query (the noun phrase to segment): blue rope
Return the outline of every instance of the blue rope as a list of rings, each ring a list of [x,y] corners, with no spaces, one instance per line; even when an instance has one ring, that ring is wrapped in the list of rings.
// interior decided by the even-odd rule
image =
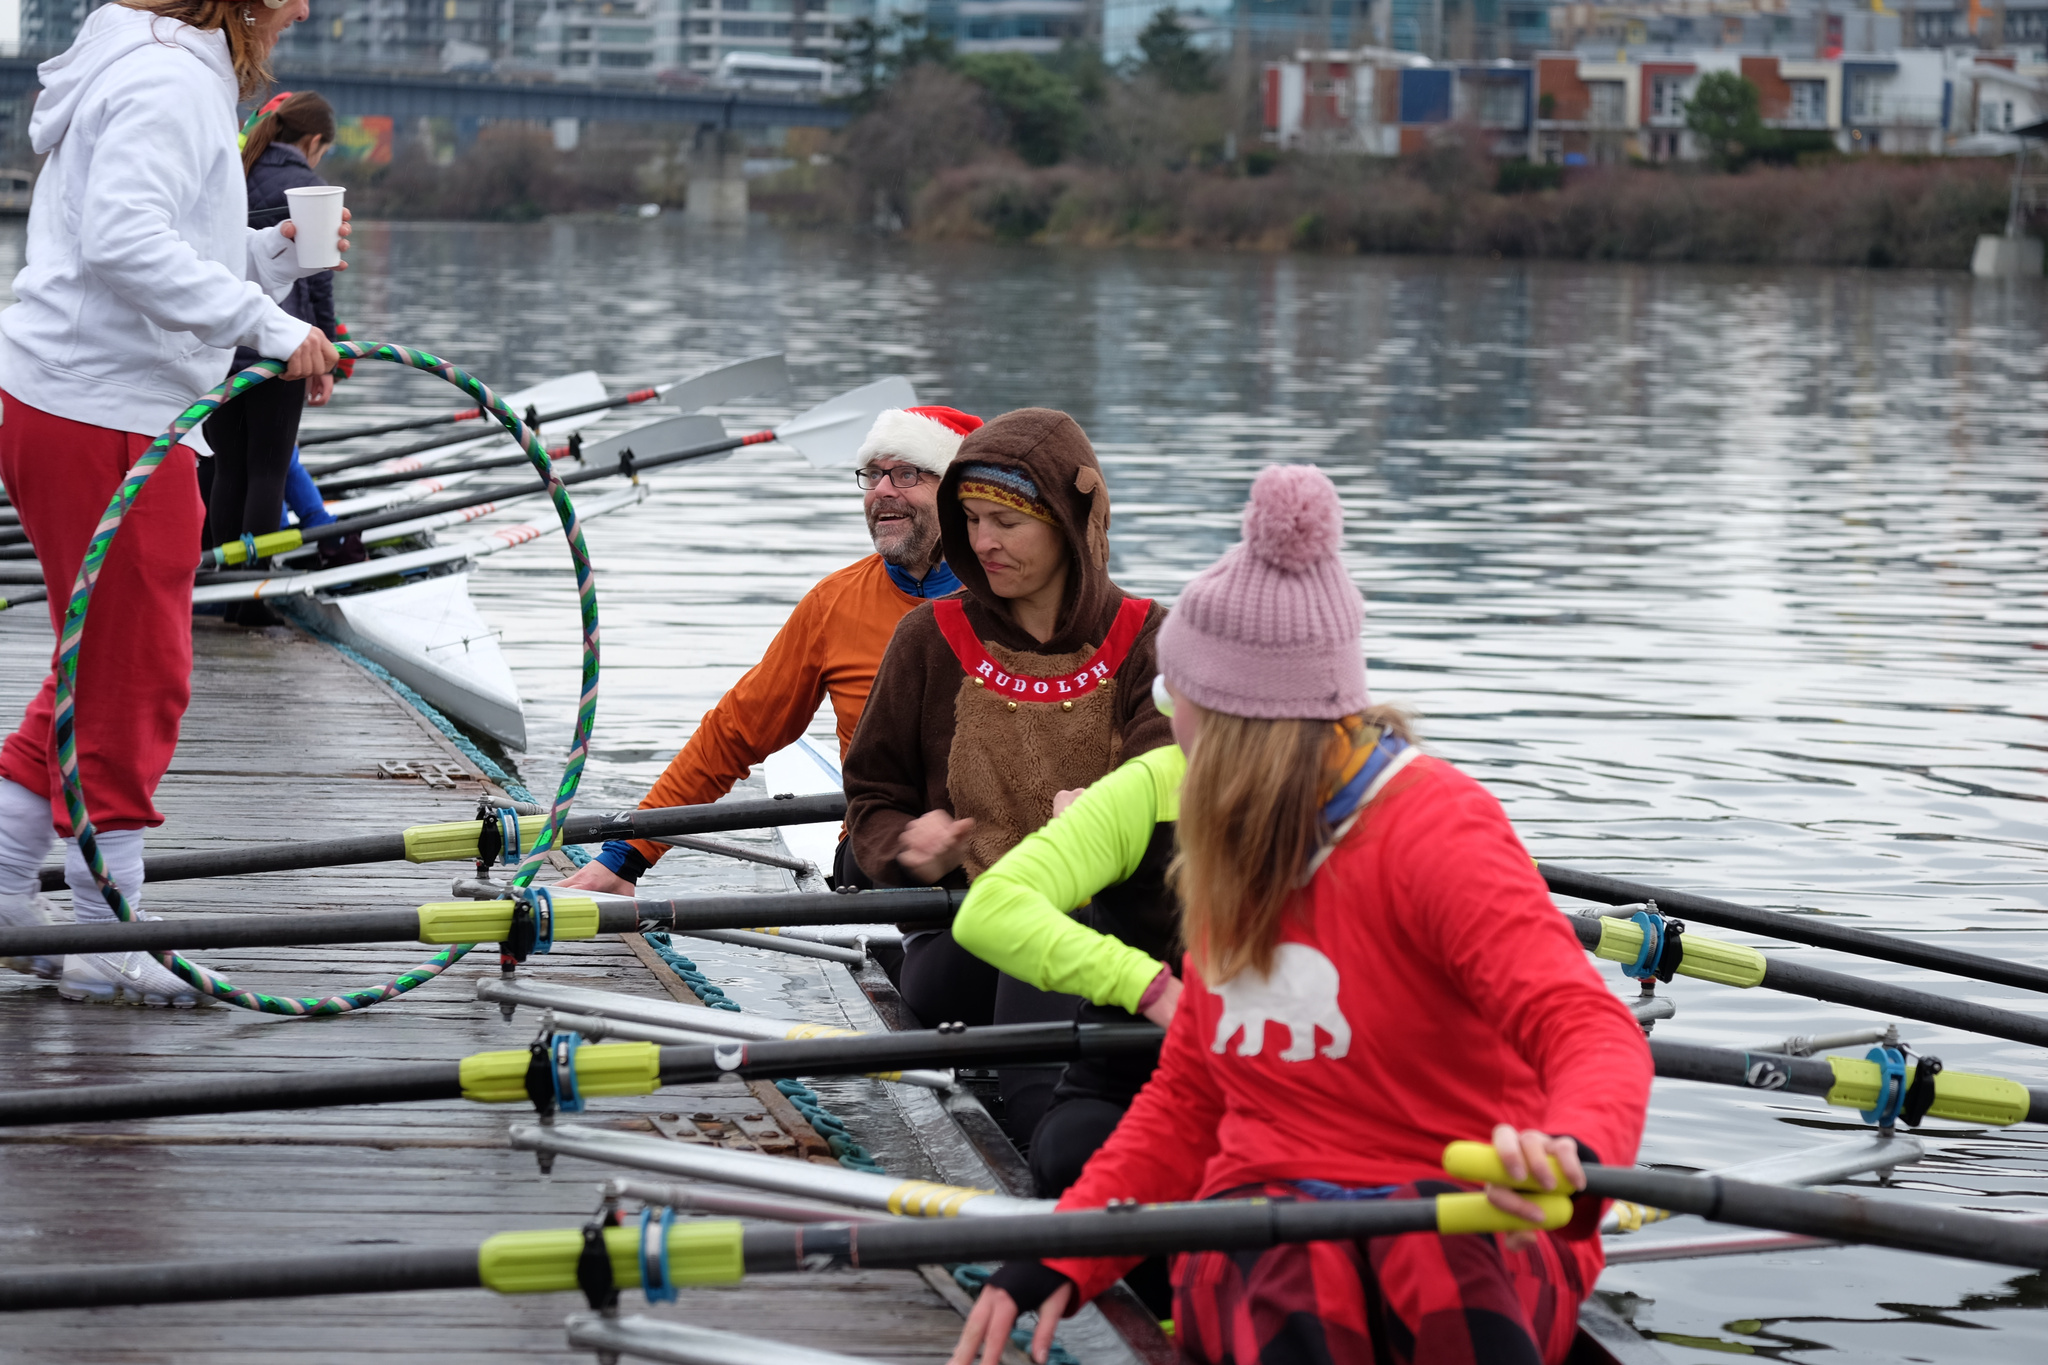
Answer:
[[[852,1135],[845,1123],[829,1111],[819,1096],[794,1079],[777,1080],[776,1087],[828,1143],[841,1164],[849,1169],[886,1174],[886,1170]],[[720,987],[710,981],[696,964],[675,949],[668,931],[648,930],[641,936],[671,970],[709,1007],[735,1012],[741,1009]]]
[[[986,1265],[970,1264],[955,1267],[952,1272],[955,1282],[972,1295],[978,1295],[994,1273],[994,1268]],[[1046,1365],[1081,1365],[1080,1360],[1065,1348],[1055,1337],[1046,1357]],[[1028,1356],[1033,1334],[1031,1329],[1017,1328],[1012,1332],[1012,1342]]]
[[[826,1140],[842,1166],[864,1172],[886,1174],[886,1170],[863,1145],[854,1139],[844,1122],[827,1110],[819,1096],[794,1078],[775,1081],[776,1087]]]

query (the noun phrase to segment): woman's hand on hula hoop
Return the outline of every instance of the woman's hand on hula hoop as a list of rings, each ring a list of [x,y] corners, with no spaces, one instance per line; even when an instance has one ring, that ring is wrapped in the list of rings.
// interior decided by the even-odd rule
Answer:
[[[1576,1141],[1572,1137],[1550,1135],[1534,1129],[1520,1130],[1502,1123],[1493,1130],[1493,1142],[1509,1177],[1518,1182],[1532,1178],[1544,1190],[1555,1190],[1559,1183],[1550,1161],[1553,1157],[1571,1191],[1583,1190],[1587,1184]],[[1522,1194],[1505,1186],[1487,1185],[1485,1192],[1490,1203],[1500,1210],[1539,1224],[1543,1222],[1543,1212]],[[1510,1250],[1523,1250],[1535,1244],[1535,1233],[1523,1231],[1504,1234],[1504,1243]]]
[[[997,1365],[1004,1349],[1009,1343],[1019,1312],[1016,1302],[1006,1290],[990,1286],[983,1288],[962,1331],[948,1365],[976,1365],[978,1353],[979,1365]],[[1046,1359],[1054,1338],[1056,1328],[1073,1296],[1074,1286],[1069,1282],[1063,1284],[1041,1304],[1029,1351],[1030,1358],[1042,1364]]]
[[[350,249],[351,223],[351,211],[344,207],[342,211],[342,222],[338,232],[337,249],[345,256]],[[296,224],[287,218],[280,226],[281,233],[288,240],[296,238]],[[344,260],[330,269],[341,271],[348,269],[347,262]]]
[[[286,367],[281,377],[286,381],[306,379],[328,374],[338,365],[340,357],[333,345],[318,327],[309,327],[307,335],[286,360]]]
[[[330,400],[335,388],[335,377],[331,372],[312,375],[307,382],[308,386],[306,400],[307,405],[316,407],[325,406]]]

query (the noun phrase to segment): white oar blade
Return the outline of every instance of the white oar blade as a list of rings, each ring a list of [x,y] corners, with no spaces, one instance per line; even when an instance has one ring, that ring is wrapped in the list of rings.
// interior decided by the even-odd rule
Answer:
[[[682,379],[663,389],[662,400],[688,412],[752,395],[785,389],[789,381],[783,353],[769,353],[714,368]]]
[[[889,376],[822,403],[775,429],[776,439],[793,447],[815,468],[851,468],[863,440],[881,411],[915,406],[918,401],[911,383],[902,376]]]
[[[706,415],[687,415],[654,422],[614,435],[583,447],[583,462],[588,467],[615,463],[623,452],[630,449],[637,459],[645,460],[724,440],[727,434],[718,418]]]

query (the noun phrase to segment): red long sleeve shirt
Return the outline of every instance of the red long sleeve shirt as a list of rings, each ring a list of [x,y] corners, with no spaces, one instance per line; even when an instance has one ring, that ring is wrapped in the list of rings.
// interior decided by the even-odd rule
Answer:
[[[1261,1180],[1313,1179],[1360,1187],[1443,1177],[1440,1154],[1452,1139],[1487,1140],[1499,1122],[1579,1138],[1608,1163],[1633,1162],[1640,1141],[1653,1071],[1647,1045],[1626,1006],[1601,983],[1498,804],[1479,784],[1442,761],[1422,757],[1396,778],[1292,905],[1270,976],[1246,974],[1211,990],[1192,965],[1156,1073],[1059,1208],[1097,1208],[1116,1198],[1151,1202],[1199,1199]],[[1135,1261],[1059,1260],[1047,1264],[1076,1281],[1083,1300],[1105,1289]],[[1567,1242],[1591,1286],[1604,1263],[1598,1236]]]

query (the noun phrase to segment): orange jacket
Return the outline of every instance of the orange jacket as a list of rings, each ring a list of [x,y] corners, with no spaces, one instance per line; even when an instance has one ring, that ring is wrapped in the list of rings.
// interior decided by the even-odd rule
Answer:
[[[831,698],[842,757],[866,704],[879,665],[900,619],[921,601],[893,583],[880,556],[872,554],[822,579],[800,601],[763,656],[702,718],[699,727],[639,804],[643,808],[709,803],[722,797],[759,761],[803,736],[825,695]],[[651,863],[668,851],[667,845],[635,840],[632,846]]]

